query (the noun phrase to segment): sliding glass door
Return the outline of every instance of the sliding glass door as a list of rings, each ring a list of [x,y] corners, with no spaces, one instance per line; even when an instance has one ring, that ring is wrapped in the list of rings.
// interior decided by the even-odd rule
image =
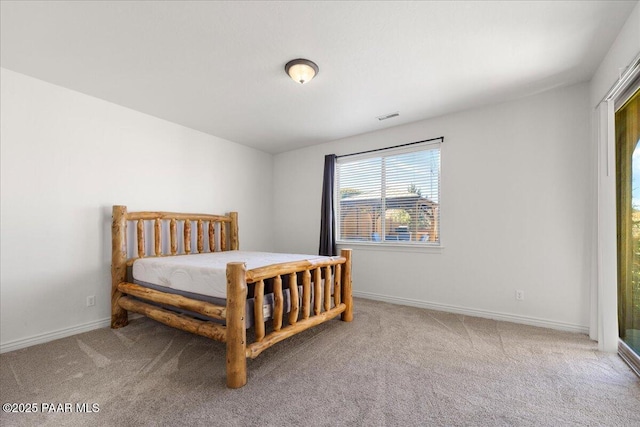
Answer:
[[[619,334],[621,339],[636,355],[640,355],[640,148],[638,144],[640,140],[640,91],[636,91],[622,107],[618,109],[615,116],[616,146],[617,213],[618,265],[618,312]]]

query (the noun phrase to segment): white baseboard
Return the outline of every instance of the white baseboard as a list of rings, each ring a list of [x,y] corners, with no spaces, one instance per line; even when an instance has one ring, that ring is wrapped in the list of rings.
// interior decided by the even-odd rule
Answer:
[[[403,305],[453,313],[516,323],[573,332],[588,334],[590,329],[586,326],[578,325],[525,316],[516,315],[469,308],[445,304],[435,303],[418,300],[359,291],[353,291],[353,295],[357,297]],[[106,318],[79,325],[12,341],[0,344],[0,353],[4,353],[51,341],[89,331],[110,326],[110,318]],[[130,319],[141,317],[130,313]]]
[[[4,343],[0,343],[0,353],[4,353],[51,341],[89,331],[102,328],[109,327],[111,323],[111,318],[106,318],[67,328],[41,334]]]
[[[353,296],[362,298],[381,301],[396,304],[410,306],[471,316],[534,326],[572,332],[588,334],[589,330],[588,326],[578,325],[526,316],[495,312],[451,305],[418,300],[353,290]]]

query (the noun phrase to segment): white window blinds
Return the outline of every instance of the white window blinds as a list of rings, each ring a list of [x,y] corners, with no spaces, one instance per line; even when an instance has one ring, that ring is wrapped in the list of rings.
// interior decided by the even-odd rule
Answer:
[[[439,225],[440,221],[440,143],[402,149],[380,151],[364,155],[342,157],[337,159],[336,180],[338,241],[347,242],[361,241],[384,244],[440,245]]]

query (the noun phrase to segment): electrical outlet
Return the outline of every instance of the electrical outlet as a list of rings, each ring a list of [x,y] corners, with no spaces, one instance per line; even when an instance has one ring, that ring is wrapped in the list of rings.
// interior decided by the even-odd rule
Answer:
[[[522,290],[516,290],[515,296],[516,300],[521,301],[523,301],[525,298],[524,291]]]
[[[87,307],[95,306],[95,296],[88,296],[86,300],[86,303]]]

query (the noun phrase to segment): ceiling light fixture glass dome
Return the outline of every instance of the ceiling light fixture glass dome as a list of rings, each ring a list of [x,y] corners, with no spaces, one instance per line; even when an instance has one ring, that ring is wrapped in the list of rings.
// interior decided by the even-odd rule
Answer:
[[[300,58],[288,62],[285,66],[285,70],[288,75],[295,81],[301,84],[305,84],[312,79],[318,74],[319,69],[317,65],[313,62],[309,60]]]

